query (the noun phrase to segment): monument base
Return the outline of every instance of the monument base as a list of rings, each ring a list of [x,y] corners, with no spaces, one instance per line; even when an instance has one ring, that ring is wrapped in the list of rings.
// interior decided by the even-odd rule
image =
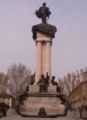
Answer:
[[[23,114],[27,113],[25,114],[31,115],[35,115],[39,116],[40,114],[39,114],[41,111],[46,113],[46,115],[64,115],[66,111],[66,108],[64,104],[62,104],[62,102],[60,98],[61,94],[56,91],[56,86],[48,86],[48,91],[46,92],[40,92],[39,90],[39,86],[37,85],[33,85],[29,87],[29,91],[28,95],[29,94],[27,98],[25,100],[23,104],[22,105],[21,104],[19,108],[21,113]],[[40,113],[42,114],[44,113]]]
[[[24,105],[21,106],[20,109],[21,107],[21,112],[25,112],[26,113],[38,115],[40,108],[44,108],[46,113],[48,114],[46,115],[53,114],[55,115],[56,114],[61,114],[61,115],[65,113],[65,106],[61,104],[60,98],[59,100],[57,97],[51,97],[53,98],[49,97],[38,97],[40,96],[36,97],[32,96],[34,97],[30,97],[25,100]]]

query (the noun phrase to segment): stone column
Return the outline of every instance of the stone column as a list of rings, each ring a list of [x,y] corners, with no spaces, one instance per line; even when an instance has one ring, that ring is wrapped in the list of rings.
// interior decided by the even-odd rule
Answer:
[[[45,65],[45,75],[48,71],[48,75],[51,76],[51,40],[49,41],[47,41],[46,46],[46,51],[45,62],[46,60]]]
[[[44,42],[46,41],[42,42],[42,74],[45,75],[45,65],[46,59],[45,61],[46,55],[46,42]]]
[[[42,74],[45,76],[47,72],[50,77],[51,73],[51,38],[43,34],[39,33],[37,33],[36,46],[36,52],[37,50],[36,55],[36,67],[35,80],[35,84],[38,82]]]
[[[36,69],[35,73],[36,71],[35,76],[35,82],[36,84],[39,80],[41,76],[42,72],[42,61],[41,63],[42,59],[41,61],[42,57],[42,54],[41,41],[36,41]]]

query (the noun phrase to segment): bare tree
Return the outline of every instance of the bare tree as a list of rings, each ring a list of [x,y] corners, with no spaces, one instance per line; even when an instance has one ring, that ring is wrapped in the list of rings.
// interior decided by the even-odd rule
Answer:
[[[0,73],[0,85],[3,84],[3,83],[5,79],[5,74],[4,73]]]
[[[66,77],[65,75],[63,80],[64,84],[64,93],[66,93],[68,95],[72,90],[72,78],[70,73],[68,73]]]
[[[61,92],[64,92],[64,85],[65,87],[63,79],[59,78],[58,81],[59,87],[61,88]]]
[[[87,73],[84,73],[81,69],[80,73],[79,71],[76,71],[76,73],[68,73],[66,77],[65,75],[63,79],[58,78],[60,79],[58,81],[61,88],[62,88],[63,92],[67,94],[67,95],[72,91],[85,79],[87,79],[83,77],[87,75]]]
[[[82,81],[86,81],[87,79],[87,68],[83,69],[81,69]]]
[[[13,65],[9,67],[7,74],[8,84],[6,85],[8,85],[10,90],[14,93],[17,93],[17,90],[19,92],[20,91],[21,92],[25,89],[26,85],[27,83],[28,85],[29,80],[30,79],[28,79],[31,74],[31,71],[24,65],[20,63],[18,65],[14,64]]]

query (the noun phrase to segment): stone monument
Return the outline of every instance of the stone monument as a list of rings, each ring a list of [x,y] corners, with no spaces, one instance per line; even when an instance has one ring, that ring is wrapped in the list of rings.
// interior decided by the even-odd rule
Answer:
[[[22,116],[27,117],[43,117],[48,118],[48,117],[52,118],[60,116],[62,116],[66,115],[67,111],[67,103],[68,103],[66,99],[65,98],[64,94],[62,94],[60,89],[59,88],[58,83],[54,81],[55,77],[53,76],[51,81],[50,82],[52,84],[49,84],[49,81],[51,76],[51,54],[52,38],[56,37],[55,36],[55,32],[57,31],[56,27],[47,23],[47,19],[48,19],[51,13],[49,9],[46,5],[46,3],[43,3],[43,4],[35,13],[38,18],[41,18],[42,22],[41,24],[35,25],[32,27],[33,37],[34,41],[35,39],[36,47],[36,67],[35,80],[35,84],[29,85],[29,91],[25,91],[22,95],[18,96],[18,101],[19,103],[16,108],[17,113]]]

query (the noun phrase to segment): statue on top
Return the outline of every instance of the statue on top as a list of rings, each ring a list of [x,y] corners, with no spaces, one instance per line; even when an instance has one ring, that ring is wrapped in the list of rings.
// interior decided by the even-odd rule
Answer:
[[[39,9],[38,11],[37,9],[35,13],[37,17],[42,19],[42,23],[47,23],[47,17],[48,19],[51,13],[49,9],[46,5],[46,3],[43,3],[43,4]]]

